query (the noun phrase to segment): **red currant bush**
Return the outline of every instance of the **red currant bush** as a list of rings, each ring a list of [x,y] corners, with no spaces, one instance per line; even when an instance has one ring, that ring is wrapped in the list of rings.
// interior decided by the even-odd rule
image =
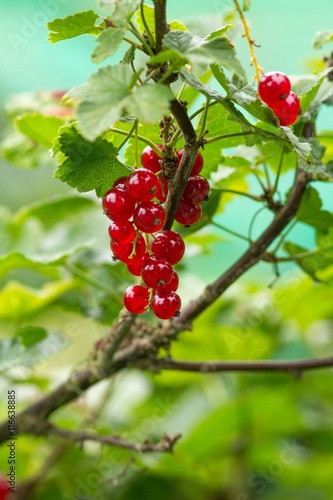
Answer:
[[[144,313],[147,309],[149,304],[150,296],[149,290],[145,287],[140,285],[130,285],[126,290],[124,296],[124,305],[128,311],[134,314],[140,314]]]

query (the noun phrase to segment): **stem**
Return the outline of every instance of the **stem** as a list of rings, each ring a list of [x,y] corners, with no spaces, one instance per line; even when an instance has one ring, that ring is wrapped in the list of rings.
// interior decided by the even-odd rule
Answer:
[[[285,240],[287,236],[295,226],[296,225],[298,221],[297,220],[293,220],[289,226],[279,239],[279,240],[274,248],[271,252],[272,254],[276,253]]]
[[[145,137],[138,134],[137,139],[146,144],[150,146],[159,157],[162,158],[164,157],[164,153],[150,140]],[[121,135],[127,136],[129,134],[126,131],[112,127],[111,128],[110,126],[109,131],[117,133]]]
[[[146,41],[139,31],[133,23],[134,22],[129,22],[129,29],[134,36],[139,40],[145,49],[147,53],[148,54],[152,57],[154,54],[150,46]]]
[[[215,222],[216,221],[211,220],[211,224],[219,229],[228,233],[234,236],[246,241],[251,244],[252,242],[249,238],[238,233],[220,224]]]
[[[250,50],[251,58],[251,64],[254,66],[255,70],[255,80],[260,81],[260,73],[263,73],[263,69],[259,66],[257,58],[255,53],[254,46],[254,42],[251,37],[250,34],[250,28],[247,22],[240,6],[238,0],[233,0],[237,11],[239,15],[244,28],[244,35],[248,42]]]
[[[157,54],[161,51],[163,38],[167,32],[168,34],[169,28],[167,23],[166,4],[166,0],[153,0],[155,10],[154,15],[155,13],[155,29],[156,43],[155,48]]]
[[[276,193],[278,186],[280,176],[282,168],[284,155],[285,150],[283,146],[281,153],[278,169],[274,185],[272,192],[271,190],[272,195]]]
[[[251,131],[247,131],[243,132],[233,133],[221,135],[205,139],[204,142],[205,144],[209,144],[217,141],[234,137],[251,135],[254,133]]]
[[[264,201],[263,197],[250,194],[250,193],[243,192],[231,189],[219,189],[219,191],[234,194],[244,196],[254,201],[260,202]]]
[[[271,192],[271,182],[268,168],[266,163],[263,163],[264,172],[267,180],[267,183],[269,191]]]
[[[118,147],[118,154],[119,152],[129,140],[131,137],[135,129],[136,130],[137,130],[138,124],[138,120],[135,120],[135,121],[130,131],[125,138]]]
[[[205,103],[201,129],[198,135],[198,142],[200,142],[201,138],[202,140],[204,136],[206,132],[206,130],[207,120],[209,107],[210,99],[208,96],[206,99],[206,103]]]
[[[67,263],[63,266],[73,275],[84,281],[90,285],[104,292],[119,304],[122,305],[122,302],[118,295],[109,288],[102,283],[93,278],[87,273],[76,267]]]
[[[144,13],[144,0],[141,0],[140,6],[140,10],[141,16],[145,30],[146,33],[148,38],[149,44],[152,48],[153,46],[154,48],[155,42],[154,38],[147,24]]]
[[[250,240],[252,240],[251,236],[253,231],[254,224],[259,214],[266,209],[265,205],[264,207],[262,207],[256,212],[252,218],[252,219],[249,226],[248,232],[248,236]]]

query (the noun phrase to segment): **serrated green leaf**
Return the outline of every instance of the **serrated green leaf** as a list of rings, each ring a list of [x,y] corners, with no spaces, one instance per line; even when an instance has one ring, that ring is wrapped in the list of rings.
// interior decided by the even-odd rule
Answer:
[[[323,48],[322,47],[323,45],[332,41],[333,41],[333,31],[327,31],[321,31],[317,32],[315,37],[313,41],[313,47],[317,49]]]
[[[246,80],[246,74],[235,54],[235,51],[226,37],[218,37],[208,41],[205,40],[188,32],[178,30],[171,31],[165,35],[163,42],[164,46],[176,53],[179,57],[188,58],[192,64],[197,64],[218,63],[235,73],[239,75],[242,79]]]
[[[182,23],[176,20],[172,21],[171,21],[169,25],[171,30],[175,31],[176,30],[184,31],[188,31],[188,28]]]
[[[322,210],[322,202],[319,194],[317,190],[312,187],[308,187],[304,194],[298,211],[296,215],[297,220],[314,227],[318,230],[323,231],[327,230],[331,226],[333,222],[333,216],[328,211]]]
[[[6,136],[1,143],[1,154],[5,159],[16,167],[24,169],[29,168],[35,168],[41,166],[49,166],[53,164],[53,161],[45,147],[35,143],[29,138],[18,131],[14,131]]]
[[[328,259],[322,254],[318,251],[309,252],[308,249],[290,242],[286,242],[284,245],[284,249],[288,254],[294,258],[294,262],[306,273],[315,281],[319,281],[317,274],[317,271],[325,268],[332,263],[332,259]],[[333,243],[332,245],[332,251],[333,249]]]
[[[54,116],[48,116],[38,113],[33,113],[31,114],[27,114],[20,116],[15,120],[15,124],[21,133],[28,137],[35,142],[45,147],[50,148],[52,147],[53,140],[57,137],[59,128],[64,124],[64,120]]]
[[[143,7],[143,13],[145,20],[147,26],[151,34],[154,35],[155,33],[155,10],[152,6],[144,4]],[[142,20],[141,9],[139,8],[136,13],[136,19],[135,19],[140,32],[145,33],[146,31],[143,19]]]
[[[50,32],[48,38],[51,43],[56,43],[62,40],[68,39],[85,34],[93,35],[97,35],[101,32],[96,26],[96,21],[99,17],[94,11],[90,10],[91,11],[82,12],[62,18],[55,19],[47,24],[47,26]]]
[[[111,57],[116,52],[122,41],[125,33],[125,30],[121,28],[113,28],[111,27],[104,30],[98,37],[95,41],[99,44],[94,50],[91,57],[93,62],[97,64],[101,62],[108,57]]]
[[[78,131],[76,127],[74,125],[67,127],[63,127],[58,138],[59,152],[67,158],[63,162],[63,156],[53,176],[74,187],[80,192],[85,192],[95,190],[98,197],[102,197],[107,190],[110,189],[113,183],[118,177],[128,174],[128,168],[117,159],[117,149],[109,142],[102,138],[98,138],[93,142],[87,141]]]
[[[24,347],[30,347],[38,343],[47,338],[47,331],[45,328],[34,326],[25,326],[17,329],[13,336],[20,339],[21,343]]]
[[[293,149],[297,155],[306,165],[311,166],[312,162],[312,152],[311,145],[307,141],[299,139],[293,132],[290,127],[281,127],[282,132],[288,139]]]
[[[113,13],[106,18],[114,23],[117,27],[127,27],[128,23],[137,10],[140,0],[102,0],[101,5],[109,9],[113,9]]]

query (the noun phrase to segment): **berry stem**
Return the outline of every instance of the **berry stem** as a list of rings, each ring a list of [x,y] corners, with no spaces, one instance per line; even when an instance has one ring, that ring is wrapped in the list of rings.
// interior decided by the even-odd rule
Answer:
[[[217,228],[230,234],[236,237],[246,241],[251,244],[253,242],[249,238],[230,229],[212,220],[211,219],[211,224]]]
[[[134,22],[129,22],[129,31],[140,41],[144,48],[147,54],[148,54],[152,57],[154,54],[152,49],[140,32],[133,23]]]
[[[234,3],[237,11],[239,15],[244,28],[244,35],[248,42],[250,50],[251,56],[251,64],[254,66],[255,70],[255,79],[259,84],[260,78],[260,73],[263,73],[263,69],[259,66],[257,58],[255,53],[254,46],[254,42],[251,37],[250,34],[250,28],[248,24],[241,8],[239,4],[238,0],[233,0]]]
[[[207,97],[203,112],[202,119],[202,124],[201,129],[198,135],[198,140],[199,144],[200,142],[204,137],[206,133],[206,129],[208,113],[210,101],[210,99],[211,98]]]
[[[145,137],[138,134],[137,137],[138,140],[145,143],[145,144],[149,145],[160,158],[164,158],[166,156],[165,155],[162,150],[158,148],[155,143]],[[117,133],[121,135],[128,136],[128,132],[127,131],[112,127],[111,126],[108,130],[112,132]]]
[[[220,191],[222,192],[234,194],[244,196],[249,198],[254,201],[261,202],[263,201],[263,197],[259,196],[253,195],[249,193],[244,192],[231,189],[221,189]]]
[[[272,195],[276,193],[278,186],[279,181],[283,163],[284,155],[285,151],[284,146],[282,149],[279,163],[275,181],[274,186],[271,192],[272,194]]]
[[[233,137],[243,136],[252,135],[254,131],[250,130],[249,131],[234,133],[221,135],[205,139],[204,138],[204,143],[206,144],[210,144],[221,140]]]
[[[129,132],[125,138],[118,147],[118,154],[120,151],[130,139],[132,136],[134,131],[137,131],[138,124],[138,120],[135,120],[133,125]]]

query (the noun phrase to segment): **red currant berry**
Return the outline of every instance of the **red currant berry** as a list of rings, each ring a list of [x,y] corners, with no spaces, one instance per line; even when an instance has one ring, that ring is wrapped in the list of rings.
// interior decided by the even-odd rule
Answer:
[[[114,189],[116,186],[119,189],[126,190],[127,177],[125,176],[120,176],[113,184]]]
[[[140,202],[146,202],[152,200],[155,196],[157,192],[161,189],[158,177],[154,173],[147,169],[142,168],[138,169],[131,173],[127,180],[127,192],[135,201]]]
[[[159,200],[161,202],[165,202],[167,197],[168,191],[168,183],[166,179],[160,177],[159,180],[159,187],[156,193],[155,198]]]
[[[291,125],[295,123],[299,115],[300,111],[300,102],[298,96],[291,91],[286,99],[277,103],[276,102],[272,108],[273,112],[278,118],[281,126],[286,126]]]
[[[195,160],[192,168],[191,175],[192,176],[199,174],[203,168],[204,162],[203,156],[202,156],[200,152],[199,151]],[[177,154],[178,156],[178,162],[177,164],[178,166],[184,153],[184,148],[183,148],[179,150]]]
[[[126,221],[133,215],[135,207],[135,203],[133,199],[127,194],[127,192],[117,188],[113,188],[104,195],[102,202],[102,205],[104,212],[111,220],[122,221]]]
[[[160,286],[168,285],[171,281],[173,274],[173,269],[171,265],[164,259],[157,257],[151,256],[145,260],[142,267],[141,276],[145,284],[150,288],[156,288]]]
[[[133,219],[136,226],[139,230],[145,233],[154,233],[160,230],[164,226],[166,219],[166,214],[164,208],[158,203],[152,201],[148,202],[141,203],[135,208]]]
[[[136,233],[135,229],[133,225],[130,221],[112,221],[108,229],[109,234],[111,239],[117,243],[122,244],[126,244],[131,242],[134,240]]]
[[[5,478],[4,477],[0,477],[0,500],[5,500],[9,497],[10,493],[10,492],[8,489],[9,486]]]
[[[150,146],[146,146],[146,147],[143,151],[141,157],[141,163],[143,167],[155,173],[161,170],[161,163],[160,165],[161,158],[157,154]],[[156,146],[163,151],[163,146],[159,144],[159,145]]]
[[[199,175],[191,176],[188,180],[183,194],[183,198],[186,203],[194,205],[199,204],[204,200],[208,200],[208,195],[210,190],[210,186],[207,180],[203,177]]]
[[[151,250],[155,256],[163,258],[168,261],[172,265],[177,264],[182,258],[184,254],[185,250],[185,245],[183,240],[179,234],[170,230],[166,230],[162,232],[157,234],[154,239],[151,245]]]
[[[128,311],[134,314],[141,314],[145,312],[149,304],[150,296],[149,291],[146,287],[139,285],[130,285],[126,290],[124,296],[124,305]]]
[[[175,292],[177,291],[179,284],[179,279],[178,275],[174,270],[173,272],[172,279],[168,285],[160,286],[158,286],[156,290],[158,291],[162,289]]]
[[[145,260],[150,256],[147,252],[143,257],[139,255],[135,255],[127,265],[127,268],[130,273],[135,276],[141,276],[141,272],[144,260]]]
[[[181,300],[177,293],[167,290],[157,290],[153,297],[152,304],[152,309],[154,313],[157,317],[161,319],[166,320],[178,315],[181,307]]]
[[[135,256],[142,257],[146,254],[146,244],[144,238],[140,235],[137,239],[136,243],[133,242],[125,244],[116,243],[115,241],[110,241],[110,247],[115,257],[126,264],[129,264]]]
[[[176,214],[175,219],[178,223],[186,225],[186,226],[191,225],[199,221],[201,217],[202,213],[202,209],[199,204],[195,205],[189,204],[182,198],[178,207],[177,213]]]
[[[275,103],[281,100],[285,100],[289,94],[291,89],[290,79],[284,74],[280,72],[269,72],[260,80],[258,90],[260,98],[267,104],[271,107]]]

